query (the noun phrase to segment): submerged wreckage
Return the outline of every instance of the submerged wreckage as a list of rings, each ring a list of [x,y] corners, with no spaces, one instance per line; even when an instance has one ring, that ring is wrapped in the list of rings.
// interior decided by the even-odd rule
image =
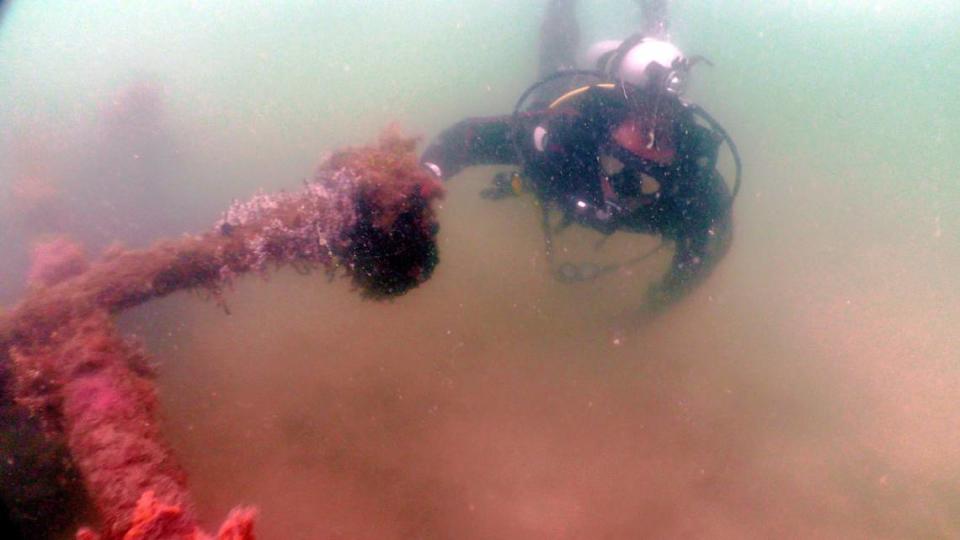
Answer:
[[[31,290],[22,302],[0,318],[0,409],[26,411],[57,455],[68,456],[66,467],[73,470],[96,513],[93,528],[80,529],[77,539],[193,539],[210,538],[199,527],[186,486],[186,478],[156,425],[157,397],[150,365],[142,348],[120,334],[112,318],[123,310],[183,289],[205,289],[217,299],[236,276],[286,266],[305,272],[316,270],[349,277],[362,295],[378,299],[399,296],[429,278],[437,262],[436,236],[438,227],[431,202],[442,196],[442,186],[419,167],[414,153],[416,141],[388,130],[375,147],[342,150],[329,157],[300,191],[260,195],[233,205],[210,233],[159,242],[146,250],[116,250],[88,265],[80,248],[66,241],[52,242],[35,255]],[[215,538],[238,540],[253,538],[254,509],[238,508],[229,515]]]

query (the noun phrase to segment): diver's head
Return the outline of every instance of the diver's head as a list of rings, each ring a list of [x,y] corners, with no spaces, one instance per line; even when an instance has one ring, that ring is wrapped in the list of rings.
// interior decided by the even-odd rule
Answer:
[[[607,62],[606,68],[610,76],[643,89],[662,91],[679,95],[685,90],[687,75],[690,63],[679,48],[669,42],[654,38],[645,37],[638,40],[634,39],[625,41]]]

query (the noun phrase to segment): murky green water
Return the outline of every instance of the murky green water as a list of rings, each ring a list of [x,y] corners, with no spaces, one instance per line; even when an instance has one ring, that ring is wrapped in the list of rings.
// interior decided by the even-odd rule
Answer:
[[[343,284],[289,274],[243,281],[227,298],[233,315],[185,294],[133,312],[126,323],[144,336],[159,362],[165,431],[188,471],[201,516],[211,527],[236,503],[258,504],[263,538],[528,538],[748,537],[907,538],[960,536],[960,332],[960,233],[960,66],[960,5],[950,1],[720,2],[674,1],[673,37],[686,51],[706,55],[716,66],[698,68],[690,95],[722,122],[738,142],[746,165],[745,186],[736,206],[736,241],[727,259],[704,286],[662,318],[638,330],[623,320],[663,261],[592,284],[563,285],[547,277],[535,208],[525,199],[494,203],[477,198],[494,169],[473,169],[454,179],[442,207],[441,262],[432,281],[393,303],[362,302]],[[12,2],[0,29],[0,304],[19,298],[30,238],[65,228],[95,252],[115,239],[137,246],[159,236],[207,229],[231,198],[296,185],[332,147],[369,141],[391,120],[427,137],[465,116],[504,113],[532,80],[542,2],[398,1],[385,2]],[[626,34],[634,5],[627,0],[580,1],[587,40]],[[47,186],[61,194],[62,216],[56,223],[31,221],[28,211]],[[109,121],[125,113],[150,123],[148,153],[139,155],[143,139]],[[640,238],[615,238],[607,252],[628,253],[650,246]],[[573,250],[593,239],[583,235],[565,240]]]

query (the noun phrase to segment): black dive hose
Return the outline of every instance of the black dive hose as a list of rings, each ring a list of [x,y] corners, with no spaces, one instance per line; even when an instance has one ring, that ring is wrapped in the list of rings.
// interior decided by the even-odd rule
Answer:
[[[530,96],[547,84],[564,78],[581,77],[592,77],[604,82],[608,79],[604,73],[595,70],[571,69],[558,71],[541,79],[526,89],[521,95],[517,101],[512,114],[511,138],[521,171],[529,170],[529,161],[521,141],[523,137],[521,117],[525,105]],[[549,217],[550,201],[539,201],[542,213],[542,226],[548,263],[553,267],[553,235],[550,229]],[[583,281],[575,276],[569,276],[570,272],[566,267],[578,268],[570,263],[565,263],[552,270],[555,276],[563,282]],[[578,276],[582,272],[576,271]]]
[[[698,105],[690,103],[684,105],[691,111],[709,124],[710,128],[720,135],[729,148],[733,157],[735,166],[735,179],[731,194],[729,205],[732,207],[734,201],[740,190],[742,179],[742,165],[741,158],[736,145],[726,130],[708,113],[703,108]]]
[[[642,42],[645,37],[642,33],[635,33],[623,41],[604,61],[602,67],[608,78],[614,78],[614,76],[609,74],[616,74],[620,73],[623,61],[631,49]],[[618,80],[621,85],[625,84],[621,76]]]
[[[608,78],[600,71],[592,70],[570,69],[556,72],[544,78],[530,86],[519,98],[514,108],[512,116],[512,132],[511,134],[515,151],[522,171],[527,168],[528,162],[526,154],[521,143],[522,136],[521,131],[522,126],[521,117],[523,107],[530,96],[545,85],[549,83],[563,78],[574,77],[594,77],[604,82]]]
[[[588,262],[576,264],[568,261],[560,264],[553,269],[554,275],[557,280],[563,283],[575,283],[595,280],[603,276],[614,272],[626,267],[634,265],[646,260],[655,255],[666,245],[662,239],[659,244],[653,248],[639,256],[620,263],[614,263],[603,265]]]

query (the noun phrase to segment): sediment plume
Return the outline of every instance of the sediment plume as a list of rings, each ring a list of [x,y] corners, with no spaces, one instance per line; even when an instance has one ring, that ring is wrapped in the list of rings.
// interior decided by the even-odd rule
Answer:
[[[63,440],[99,517],[99,532],[83,528],[76,538],[91,540],[172,538],[209,539],[198,527],[183,474],[157,427],[157,397],[153,382],[153,366],[144,350],[117,330],[111,317],[122,310],[183,289],[203,289],[221,300],[223,292],[238,275],[289,266],[305,273],[316,270],[349,277],[363,296],[376,299],[397,297],[429,278],[437,262],[436,237],[438,226],[430,203],[443,195],[439,182],[420,168],[414,154],[416,139],[403,138],[395,129],[385,132],[377,147],[341,150],[326,159],[300,191],[257,195],[248,201],[234,203],[210,233],[159,242],[147,249],[131,251],[116,249],[88,266],[79,246],[60,238],[39,246],[31,274],[31,290],[22,302],[0,318],[0,367],[12,373],[11,390],[18,404],[28,409],[52,440]],[[216,538],[239,540],[253,537],[254,510],[240,507],[229,516]]]

